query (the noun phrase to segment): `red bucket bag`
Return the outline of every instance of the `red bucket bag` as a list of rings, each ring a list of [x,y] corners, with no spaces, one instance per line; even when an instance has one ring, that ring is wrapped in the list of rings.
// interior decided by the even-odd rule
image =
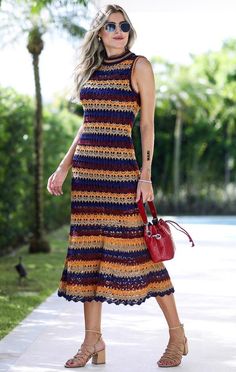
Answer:
[[[147,201],[152,215],[152,222],[148,222],[147,216],[145,211],[145,207],[143,201],[142,194],[137,204],[143,221],[145,226],[144,229],[144,238],[152,260],[155,263],[172,259],[175,253],[175,243],[174,243],[169,224],[174,227],[188,236],[189,240],[192,244],[192,248],[195,245],[191,237],[187,231],[174,221],[170,220],[164,220],[160,218],[158,219],[155,205],[153,201]]]

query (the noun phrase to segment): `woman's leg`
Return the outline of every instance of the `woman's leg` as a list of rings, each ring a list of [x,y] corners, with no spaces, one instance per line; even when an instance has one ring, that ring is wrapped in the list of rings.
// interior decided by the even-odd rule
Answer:
[[[92,301],[86,301],[84,304],[84,311],[85,333],[84,340],[80,348],[75,356],[67,361],[65,366],[71,368],[84,366],[93,354],[95,350],[103,354],[94,362],[96,364],[105,363],[105,356],[104,351],[102,352],[105,348],[105,344],[101,336],[101,322],[102,306],[102,302]]]
[[[157,295],[156,299],[161,309],[162,310],[166,320],[169,327],[170,328],[174,328],[179,326],[181,322],[180,321],[177,310],[175,300],[173,293],[169,294],[171,295],[166,295],[162,297]],[[182,327],[174,329],[170,333],[170,339],[176,340],[174,339],[181,337],[184,339],[184,332]]]
[[[169,341],[166,350],[158,362],[157,362],[159,367],[167,367],[176,366],[181,363],[182,356],[187,354],[188,350],[187,340],[185,336],[184,330],[179,318],[175,302],[174,295],[170,294],[171,295],[166,295],[162,297],[158,296],[157,295],[156,299],[166,319],[167,323],[169,327]]]
[[[85,330],[92,330],[97,331],[101,333],[101,326],[102,306],[102,302],[92,301],[90,302],[88,301],[84,303],[84,314]],[[85,332],[85,337],[84,342],[88,344],[93,344],[99,339],[99,335],[97,333],[91,332]]]

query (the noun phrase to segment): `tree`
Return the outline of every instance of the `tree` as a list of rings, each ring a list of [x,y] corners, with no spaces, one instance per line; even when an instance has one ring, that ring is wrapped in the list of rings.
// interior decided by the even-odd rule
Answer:
[[[206,102],[202,104],[207,107],[209,122],[214,132],[217,142],[222,144],[218,147],[219,160],[215,150],[214,155],[217,162],[215,169],[218,169],[218,179],[217,183],[222,185],[227,193],[227,188],[233,181],[233,171],[235,168],[235,155],[236,115],[236,70],[235,66],[236,62],[236,40],[229,39],[225,41],[220,51],[213,52],[209,52],[199,56],[195,56],[193,60],[195,68],[195,79],[201,77],[205,82],[209,93]]]
[[[181,174],[182,167],[181,166],[181,154],[182,142],[183,124],[188,114],[188,110],[191,103],[191,98],[192,90],[191,83],[189,80],[189,68],[185,66],[180,66],[176,64],[175,65],[167,62],[160,58],[155,58],[153,61],[156,72],[156,80],[158,81],[156,85],[158,90],[157,97],[157,102],[162,101],[169,101],[169,106],[171,114],[174,118],[174,128],[172,136],[173,136],[173,160],[172,164],[173,172],[173,189],[175,212],[178,212],[180,192]]]
[[[0,19],[1,23],[0,31],[4,45],[10,42],[16,41],[20,37],[25,34],[28,36],[27,48],[32,57],[35,86],[35,99],[36,103],[35,108],[34,138],[35,144],[34,148],[35,154],[34,199],[35,201],[34,226],[34,230],[32,238],[30,242],[29,253],[42,252],[49,252],[50,248],[49,243],[44,239],[43,189],[43,149],[42,110],[43,108],[42,101],[39,66],[39,57],[43,50],[44,46],[43,38],[47,32],[59,31],[64,35],[79,38],[83,36],[85,32],[84,28],[80,26],[80,16],[84,17],[84,13],[88,0],[69,1],[61,0],[43,0],[39,1],[29,0],[10,1],[4,1]]]

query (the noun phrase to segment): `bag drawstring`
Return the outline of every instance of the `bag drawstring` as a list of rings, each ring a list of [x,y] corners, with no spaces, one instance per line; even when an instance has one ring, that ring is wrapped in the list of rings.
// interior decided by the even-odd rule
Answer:
[[[191,237],[187,231],[176,222],[171,220],[165,220],[166,223],[168,223],[174,227],[175,227],[175,229],[183,233],[188,236],[190,242],[192,243],[192,247],[195,246],[195,245],[192,238]],[[180,228],[178,228],[174,225],[176,225]]]

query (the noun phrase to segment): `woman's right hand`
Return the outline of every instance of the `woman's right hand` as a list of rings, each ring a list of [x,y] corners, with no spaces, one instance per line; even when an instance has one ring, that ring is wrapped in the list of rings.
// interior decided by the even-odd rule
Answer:
[[[65,170],[64,168],[58,167],[56,171],[49,177],[47,185],[47,189],[51,195],[63,195],[62,186],[67,175],[69,169]]]

